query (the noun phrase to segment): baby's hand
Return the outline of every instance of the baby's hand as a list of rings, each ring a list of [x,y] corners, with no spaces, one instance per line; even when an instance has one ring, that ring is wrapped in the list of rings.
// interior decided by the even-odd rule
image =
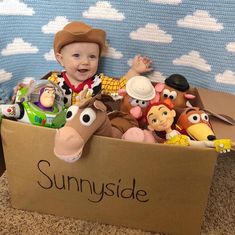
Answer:
[[[131,67],[136,73],[141,74],[143,73],[152,71],[154,69],[151,66],[152,62],[148,57],[139,55],[136,55],[133,60],[132,65],[132,67]]]

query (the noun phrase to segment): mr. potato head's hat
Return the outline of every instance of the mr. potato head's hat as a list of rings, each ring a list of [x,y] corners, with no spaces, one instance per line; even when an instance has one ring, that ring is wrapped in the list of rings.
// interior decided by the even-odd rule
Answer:
[[[179,91],[180,91],[184,92],[188,90],[190,86],[189,85],[188,81],[187,80],[183,75],[177,74],[173,74],[171,75],[166,79],[165,80],[165,84]]]
[[[61,49],[65,46],[71,43],[77,42],[81,42],[96,43],[99,45],[100,53],[101,55],[101,52],[105,44],[106,34],[104,30],[100,29],[93,28],[89,25],[86,24],[82,22],[73,21],[65,26],[62,30],[57,32],[54,39],[54,53],[60,53]]]

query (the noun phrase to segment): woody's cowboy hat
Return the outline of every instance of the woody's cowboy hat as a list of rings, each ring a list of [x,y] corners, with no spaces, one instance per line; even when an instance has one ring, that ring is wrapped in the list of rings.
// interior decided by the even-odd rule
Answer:
[[[55,54],[59,52],[64,46],[74,42],[84,42],[97,43],[99,46],[100,50],[100,54],[105,44],[105,42],[106,34],[104,30],[93,28],[91,26],[86,24],[82,22],[78,22],[74,21],[66,25],[62,30],[57,32],[54,39],[54,52]]]

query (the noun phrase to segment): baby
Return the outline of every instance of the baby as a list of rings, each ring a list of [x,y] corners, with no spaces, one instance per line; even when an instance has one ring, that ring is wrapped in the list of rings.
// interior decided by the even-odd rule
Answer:
[[[105,30],[93,28],[91,26],[82,22],[74,21],[67,24],[62,30],[57,32],[54,39],[54,53],[57,60],[64,69],[62,72],[53,72],[48,79],[62,88],[64,96],[64,105],[68,107],[76,103],[79,98],[79,94],[85,86],[89,88],[87,96],[93,96],[100,92],[114,96],[114,99],[118,94],[118,90],[125,88],[126,82],[130,78],[152,70],[151,65],[151,60],[147,57],[139,55],[136,55],[134,59],[131,67],[125,75],[119,79],[112,78],[104,75],[105,74],[97,74],[97,71],[100,57],[105,47],[106,35]],[[16,94],[17,92],[24,84],[21,83],[16,86],[14,93]],[[14,102],[15,95],[11,98]]]
[[[118,90],[124,88],[128,79],[132,77],[152,70],[151,66],[151,61],[149,58],[138,55],[134,58],[132,66],[128,72],[120,79],[116,79],[108,77],[103,74],[97,74],[98,65],[101,54],[105,46],[106,34],[102,29],[96,29],[82,22],[77,22],[75,21],[68,24],[60,31],[56,33],[54,40],[54,51],[56,59],[64,69],[64,72],[53,73],[48,79],[61,87],[64,94],[64,102],[67,107],[75,103],[78,96],[85,86],[89,88],[88,93],[89,96],[93,96],[100,92],[107,94],[116,96],[118,94]]]

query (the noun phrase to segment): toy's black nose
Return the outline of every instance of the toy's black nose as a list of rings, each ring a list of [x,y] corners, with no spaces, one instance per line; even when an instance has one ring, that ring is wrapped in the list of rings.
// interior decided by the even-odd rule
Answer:
[[[216,139],[217,138],[213,135],[208,135],[207,138],[208,140],[212,141]]]

